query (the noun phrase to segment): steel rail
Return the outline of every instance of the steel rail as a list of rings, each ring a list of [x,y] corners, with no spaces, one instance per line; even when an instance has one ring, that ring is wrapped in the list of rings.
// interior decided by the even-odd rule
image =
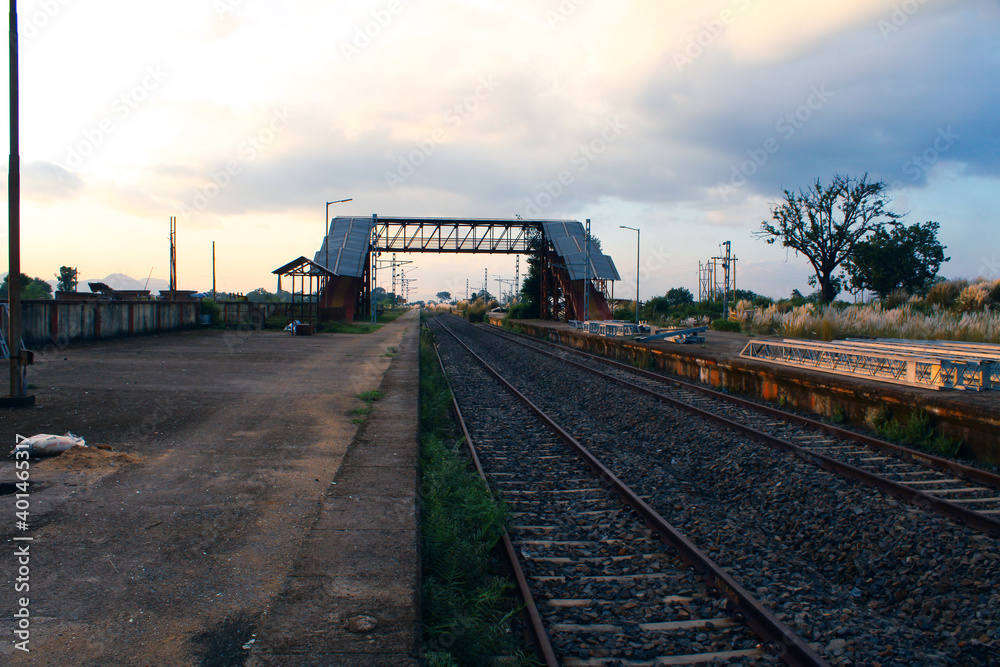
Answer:
[[[794,667],[825,666],[829,664],[758,601],[727,573],[634,492],[586,448],[504,378],[442,322],[441,326],[506,389],[522,402],[593,470],[607,487],[611,489],[644,520],[663,542],[677,551],[679,556],[701,576],[709,587],[729,599],[737,611],[737,617],[744,621],[767,644],[773,647],[787,664]]]
[[[919,491],[899,483],[861,469],[821,453],[812,451],[790,442],[660,393],[600,371],[585,365],[537,348],[530,348],[541,354],[574,366],[673,406],[680,408],[756,439],[768,445],[794,454],[798,457],[822,468],[833,471],[891,495],[926,511],[931,511],[993,537],[1000,537],[1000,520],[979,513],[931,494]],[[750,406],[759,407],[755,403],[748,402]],[[630,370],[640,370],[626,366]],[[788,413],[778,412],[783,416]],[[676,382],[668,378],[668,382]]]
[[[558,344],[521,333],[507,331],[499,332],[493,327],[486,329],[496,335],[511,337],[520,337],[552,346],[579,356],[587,358],[661,382],[696,392],[746,408],[759,411],[782,420],[792,422],[848,440],[852,440],[877,449],[894,454],[918,464],[952,474],[968,481],[992,486],[1000,490],[1000,475],[996,474],[941,457],[838,427],[833,425],[752,401],[620,362],[609,358]]]
[[[554,651],[546,628],[538,610],[522,567],[517,557],[515,548],[505,528],[501,538],[506,556],[530,622],[530,626],[540,652],[548,667],[558,667],[559,663]],[[434,345],[435,356],[449,392],[452,398],[452,405],[467,448],[477,471],[486,486],[487,492],[493,497],[488,481],[456,397],[452,388],[436,345]]]

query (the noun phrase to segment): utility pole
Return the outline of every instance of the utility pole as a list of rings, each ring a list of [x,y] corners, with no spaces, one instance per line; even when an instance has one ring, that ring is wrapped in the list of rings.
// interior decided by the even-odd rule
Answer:
[[[377,318],[377,313],[375,289],[377,284],[378,253],[376,249],[377,243],[377,214],[373,214],[372,218],[373,222],[370,241],[371,266],[370,285],[370,302],[371,324],[376,324]]]
[[[216,283],[216,262],[215,243],[213,240],[212,245],[212,295],[213,301],[217,300]]]
[[[519,263],[520,255],[515,255],[516,263],[516,269],[514,294],[514,298],[516,298],[520,291],[520,276]]]
[[[730,270],[730,241],[724,241],[725,250],[725,254],[723,262],[724,278],[723,311],[723,317],[728,319],[729,309]]]
[[[9,20],[9,70],[10,150],[8,184],[9,261],[8,284],[8,345],[10,388],[10,397],[1,403],[6,407],[28,407],[34,404],[34,396],[27,396],[24,372],[27,359],[21,345],[22,335],[20,268],[20,179],[19,156],[19,91],[18,42],[16,0],[11,0]]]
[[[487,303],[488,285],[488,268],[484,268],[484,284],[482,297],[484,301],[484,307]]]
[[[170,216],[170,258],[169,262],[170,268],[169,288],[170,292],[170,300],[176,300],[177,281],[176,270],[176,216]]]
[[[731,257],[731,241],[725,241],[723,245],[725,246],[725,254],[722,258],[724,279],[723,286],[723,317],[728,318],[729,314],[730,292],[735,299],[735,286],[734,282],[735,274],[734,258]]]
[[[469,297],[469,280],[467,277],[466,282],[466,290],[465,299],[468,303]]]
[[[584,301],[584,311],[580,321],[589,321],[589,315],[590,278],[590,248],[591,220],[586,218],[585,259],[585,266]]]

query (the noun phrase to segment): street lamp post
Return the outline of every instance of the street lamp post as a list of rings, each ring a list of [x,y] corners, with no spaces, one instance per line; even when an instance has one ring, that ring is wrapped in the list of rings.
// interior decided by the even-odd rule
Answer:
[[[326,238],[329,234],[329,205],[337,203],[342,203],[352,201],[352,198],[326,202],[325,223],[325,228],[324,243],[326,246],[326,257],[325,262],[326,268],[329,268],[329,244]]]
[[[622,225],[621,225],[620,228],[630,229],[637,232],[637,265],[636,288],[636,325],[639,326],[639,280],[640,268],[639,264],[640,250],[640,229]]]

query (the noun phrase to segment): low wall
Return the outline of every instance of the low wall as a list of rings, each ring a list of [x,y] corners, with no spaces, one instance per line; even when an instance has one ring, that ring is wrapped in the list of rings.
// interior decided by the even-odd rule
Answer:
[[[200,302],[186,301],[34,300],[24,300],[22,304],[22,326],[24,345],[33,350],[51,344],[61,345],[176,330],[199,325]]]
[[[24,345],[30,349],[39,349],[51,345],[64,346],[72,343],[97,341],[129,336],[159,333],[200,326],[201,301],[143,301],[75,300],[26,300],[22,302],[22,326]],[[288,303],[219,302],[219,321],[230,327],[234,326],[259,329],[270,316],[287,314]],[[6,333],[6,317],[2,317],[2,327]]]
[[[218,305],[220,309],[219,320],[228,326],[251,326],[259,329],[267,318],[277,315],[288,315],[289,303],[254,302],[244,301],[219,301]]]
[[[991,390],[975,396],[968,391],[957,397],[954,392],[926,390],[770,365],[722,355],[698,348],[676,345],[671,349],[626,340],[593,336],[571,329],[555,329],[536,322],[518,321],[524,333],[645,368],[656,369],[750,397],[779,402],[800,410],[828,417],[837,417],[859,426],[864,426],[867,410],[886,406],[897,418],[906,419],[913,410],[922,409],[933,415],[940,434],[966,443],[963,453],[993,464],[1000,464],[1000,393]]]

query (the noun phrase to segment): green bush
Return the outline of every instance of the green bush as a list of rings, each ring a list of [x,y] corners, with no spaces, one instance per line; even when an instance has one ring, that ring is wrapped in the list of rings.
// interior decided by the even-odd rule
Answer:
[[[879,436],[891,441],[945,456],[956,456],[962,445],[961,441],[955,441],[936,433],[932,419],[929,413],[922,409],[911,412],[904,421],[897,420],[886,407],[870,410],[865,419]]]
[[[932,286],[926,297],[926,302],[933,306],[939,306],[943,308],[950,309],[956,305],[959,296],[968,285],[968,281],[959,279],[940,282]]]
[[[211,299],[204,298],[201,300],[200,313],[203,315],[209,315],[211,318],[211,323],[215,324],[219,321],[221,313],[221,308],[218,303]]]
[[[725,331],[739,333],[743,330],[739,322],[723,318],[720,318],[711,322],[710,328],[716,331]]]
[[[465,314],[469,322],[484,322],[487,309],[481,299],[468,307]]]

